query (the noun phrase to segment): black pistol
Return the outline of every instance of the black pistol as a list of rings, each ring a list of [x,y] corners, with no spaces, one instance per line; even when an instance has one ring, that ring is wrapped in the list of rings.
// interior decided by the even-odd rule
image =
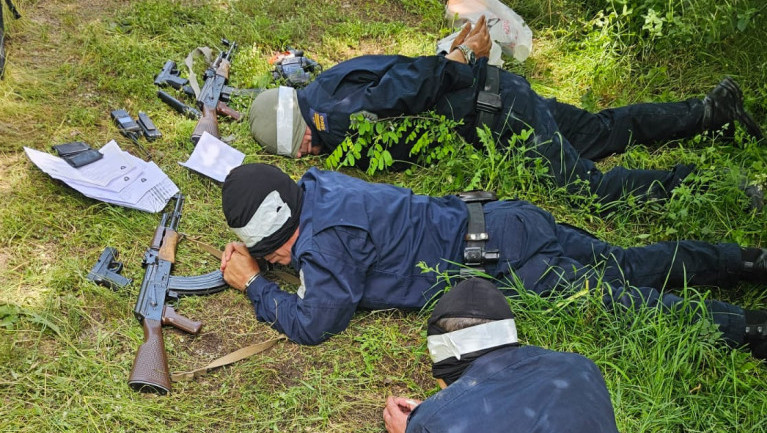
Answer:
[[[119,274],[123,268],[122,262],[117,262],[118,251],[112,247],[106,247],[100,256],[97,263],[87,275],[88,279],[100,285],[116,290],[124,287],[130,284],[132,280]]]
[[[164,65],[160,73],[155,76],[154,84],[160,87],[168,85],[176,89],[181,89],[188,81],[187,79],[181,77],[174,61],[168,60]]]

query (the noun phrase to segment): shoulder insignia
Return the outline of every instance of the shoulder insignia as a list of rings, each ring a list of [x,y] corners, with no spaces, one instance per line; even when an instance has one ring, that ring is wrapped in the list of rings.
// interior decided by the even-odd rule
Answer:
[[[327,122],[327,114],[318,112],[313,109],[310,109],[310,113],[312,121],[316,130],[322,132],[327,131],[328,127]]]

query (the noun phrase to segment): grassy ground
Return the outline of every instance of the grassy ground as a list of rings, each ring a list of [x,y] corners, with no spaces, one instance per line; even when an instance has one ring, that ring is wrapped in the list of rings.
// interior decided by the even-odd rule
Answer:
[[[188,197],[180,230],[218,247],[233,239],[220,214],[220,186],[179,166],[193,148],[188,139],[194,125],[157,100],[152,79],[167,59],[179,62],[196,46],[217,46],[222,36],[239,42],[230,82],[241,88],[268,83],[268,57],[287,44],[302,49],[326,66],[363,53],[431,54],[435,40],[448,32],[438,0],[304,0],[129,1],[17,0],[24,19],[8,23],[8,69],[0,87],[0,407],[1,431],[291,431],[314,432],[383,431],[380,415],[385,396],[395,394],[424,398],[436,391],[425,350],[425,314],[381,311],[358,313],[347,331],[314,348],[282,343],[270,351],[190,382],[176,383],[170,397],[133,393],[125,382],[143,334],[132,313],[142,273],[141,259],[159,216],[97,203],[50,179],[24,157],[22,146],[46,150],[53,144],[81,139],[97,147],[114,138],[125,149],[140,154],[111,124],[110,110],[147,111],[165,136],[147,146],[155,160]],[[540,93],[592,109],[640,101],[663,101],[704,95],[724,74],[734,76],[743,86],[747,105],[762,126],[767,118],[767,10],[758,0],[705,0],[508,1],[527,20],[535,34],[535,54],[523,64],[507,64],[507,68],[527,76]],[[745,352],[722,349],[710,324],[644,311],[623,317],[605,311],[593,297],[543,299],[524,295],[511,301],[525,342],[559,350],[577,351],[595,360],[605,374],[621,431],[767,431],[767,368]],[[640,206],[631,200],[614,207],[610,216],[597,216],[548,183],[516,156],[500,152],[483,159],[468,151],[435,167],[416,168],[407,173],[374,177],[435,195],[465,188],[474,176],[479,185],[538,203],[564,220],[623,246],[669,239],[692,238],[767,246],[766,214],[747,212],[747,198],[736,188],[739,177],[764,183],[767,176],[767,150],[737,133],[735,144],[703,136],[654,148],[639,146],[604,163],[641,168],[667,168],[682,160],[704,168],[698,178],[678,190],[671,201]],[[192,369],[240,347],[277,336],[268,326],[256,322],[247,301],[238,293],[228,291],[209,297],[182,300],[176,310],[205,324],[197,338],[165,328],[165,340],[171,371]],[[84,277],[105,246],[116,247],[132,285],[116,292],[93,284]],[[247,154],[246,162],[274,162],[296,176],[322,159],[296,162],[265,155],[248,135],[247,125],[221,121],[222,135],[234,135],[233,145]],[[745,285],[729,293],[710,287],[686,288],[690,297],[720,297],[748,307],[767,307],[765,288]],[[176,274],[201,273],[217,266],[217,261],[182,241]],[[245,111],[249,101],[238,98],[233,107]]]

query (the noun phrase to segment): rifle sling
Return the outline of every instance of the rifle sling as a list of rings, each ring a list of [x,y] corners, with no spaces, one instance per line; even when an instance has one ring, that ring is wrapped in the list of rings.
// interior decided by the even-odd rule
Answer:
[[[172,382],[189,381],[207,374],[210,370],[236,362],[267,350],[273,346],[279,341],[288,339],[284,336],[276,338],[259,343],[253,344],[228,354],[215,360],[203,367],[193,370],[185,372],[173,372],[170,376]]]
[[[192,242],[195,246],[204,251],[207,252],[220,260],[222,256],[222,252],[210,244],[205,243],[190,235],[178,232],[183,237],[181,238],[187,239]],[[297,285],[301,284],[300,280],[294,275],[287,272],[275,269],[265,272],[284,281],[289,284]]]
[[[207,47],[198,47],[189,53],[185,60],[185,64],[189,71],[189,85],[193,90],[197,99],[200,94],[200,88],[197,79],[196,75],[193,69],[194,59],[195,55],[200,54],[206,59],[207,65],[211,63],[213,58],[212,49],[206,46]]]
[[[264,342],[253,344],[235,351],[217,359],[205,366],[194,370],[183,372],[174,372],[170,374],[171,382],[190,381],[196,378],[207,374],[210,370],[236,362],[267,350],[273,346],[279,341],[288,339],[284,335]],[[187,239],[200,249],[207,252],[220,259],[223,253],[212,245],[202,242],[196,238],[180,232],[181,239]],[[300,284],[298,278],[285,272],[277,271],[271,271],[280,273],[282,278],[286,279],[290,282],[296,284]]]
[[[212,255],[220,260],[222,256],[222,252],[218,249],[211,245],[201,241],[197,237],[193,237],[187,234],[179,233],[183,238],[187,239],[200,249]]]

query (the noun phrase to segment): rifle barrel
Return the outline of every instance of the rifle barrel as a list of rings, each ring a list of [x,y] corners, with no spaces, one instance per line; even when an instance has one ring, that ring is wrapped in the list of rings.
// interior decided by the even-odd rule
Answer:
[[[177,231],[177,227],[181,216],[181,211],[185,200],[183,195],[180,192],[175,196],[176,202],[172,216],[170,221],[169,228],[174,231]]]

